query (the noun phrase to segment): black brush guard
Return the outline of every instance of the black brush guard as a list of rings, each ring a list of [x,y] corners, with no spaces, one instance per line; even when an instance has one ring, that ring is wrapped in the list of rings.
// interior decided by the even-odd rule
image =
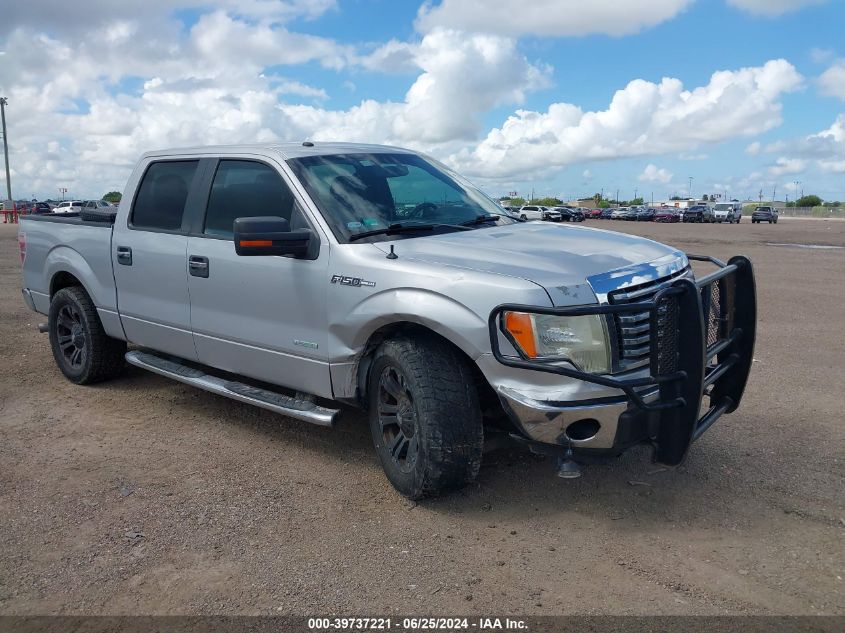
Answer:
[[[735,411],[740,403],[751,367],[756,333],[756,292],[752,264],[745,256],[735,256],[725,263],[710,257],[687,255],[690,260],[711,262],[718,270],[694,281],[682,277],[657,292],[649,301],[568,308],[551,308],[511,304],[500,305],[491,312],[489,326],[493,354],[496,359],[507,366],[557,374],[623,390],[634,409],[657,416],[655,461],[669,465],[676,465],[682,462],[692,442],[699,438],[721,415]],[[505,327],[501,315],[508,311],[564,316],[613,315],[650,312],[650,376],[626,379],[587,373],[573,367],[559,366],[527,357]],[[499,346],[499,332],[509,341],[520,357],[503,355]],[[647,404],[639,394],[653,392],[656,386],[660,398]],[[710,407],[699,417],[703,396],[709,396]]]

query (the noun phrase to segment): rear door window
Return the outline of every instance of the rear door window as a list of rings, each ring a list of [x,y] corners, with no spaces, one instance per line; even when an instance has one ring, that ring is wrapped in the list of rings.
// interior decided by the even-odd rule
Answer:
[[[181,229],[183,217],[188,196],[198,165],[197,159],[187,161],[167,161],[152,163],[148,168],[141,183],[132,209],[131,222],[132,228],[175,231]]]

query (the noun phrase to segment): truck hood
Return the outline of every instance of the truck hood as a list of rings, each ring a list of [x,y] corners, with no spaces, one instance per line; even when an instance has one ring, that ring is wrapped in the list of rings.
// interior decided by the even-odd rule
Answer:
[[[648,239],[610,231],[578,226],[526,222],[481,229],[376,243],[375,246],[387,253],[392,243],[398,257],[429,263],[521,278],[539,284],[548,292],[554,304],[562,306],[594,303],[597,295],[602,295],[608,290],[646,282],[682,269],[689,263],[681,251]]]

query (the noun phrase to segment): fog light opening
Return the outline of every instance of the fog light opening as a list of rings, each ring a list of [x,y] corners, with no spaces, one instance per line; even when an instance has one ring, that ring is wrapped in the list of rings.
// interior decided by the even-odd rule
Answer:
[[[566,437],[573,441],[585,441],[594,438],[598,433],[601,427],[600,423],[594,419],[581,419],[570,424],[566,427],[565,432]]]

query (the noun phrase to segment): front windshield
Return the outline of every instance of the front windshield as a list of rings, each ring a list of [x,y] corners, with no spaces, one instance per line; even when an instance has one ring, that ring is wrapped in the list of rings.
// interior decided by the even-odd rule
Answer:
[[[339,241],[347,242],[357,234],[384,229],[397,224],[408,226],[416,224],[435,225],[435,230],[460,230],[460,224],[490,217],[491,222],[475,224],[473,229],[515,222],[501,208],[476,189],[418,155],[407,153],[356,153],[295,158],[288,162],[322,213]],[[364,239],[377,240],[417,237],[431,233],[412,232],[387,236],[372,236]],[[436,225],[455,224],[455,228]]]
[[[731,209],[733,205],[727,204],[716,204],[715,209],[718,210],[729,210]]]

